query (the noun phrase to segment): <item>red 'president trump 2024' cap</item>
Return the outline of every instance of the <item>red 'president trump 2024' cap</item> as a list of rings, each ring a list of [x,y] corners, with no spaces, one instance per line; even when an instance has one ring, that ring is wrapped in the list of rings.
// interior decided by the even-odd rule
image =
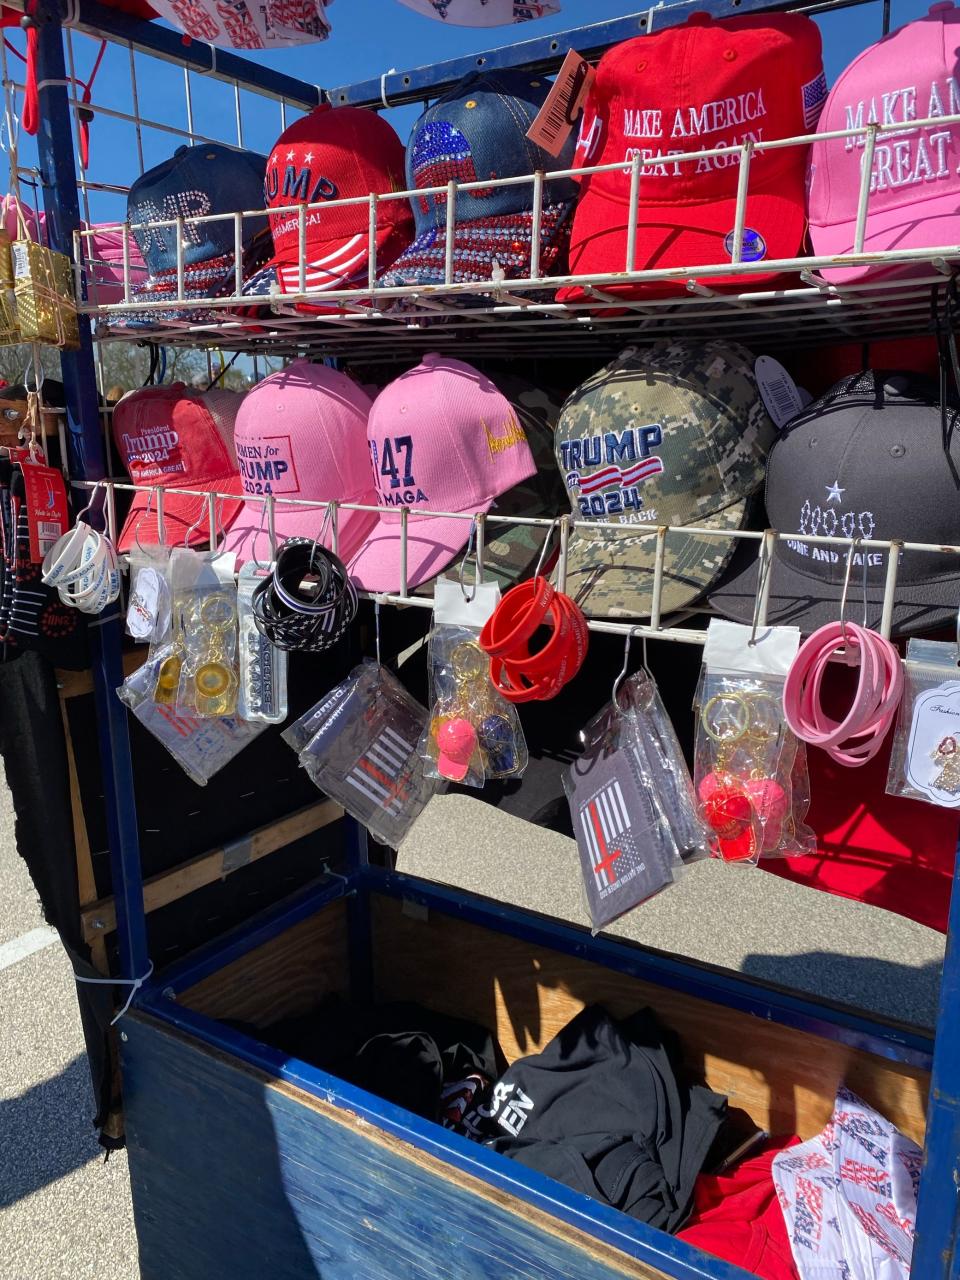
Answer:
[[[819,29],[809,18],[795,13],[714,21],[706,14],[694,13],[684,25],[622,43],[603,56],[583,116],[575,162],[581,167],[623,162],[623,169],[585,176],[574,222],[570,254],[571,273],[591,275],[625,270],[632,161],[635,155],[657,162],[641,168],[635,261],[636,270],[729,263],[733,256],[739,154],[726,154],[680,163],[676,155],[812,133],[826,96]],[[804,238],[806,145],[753,153],[740,255],[743,262],[797,256]],[[685,290],[684,281],[671,284],[604,283],[603,289],[626,297]],[[720,275],[704,279],[709,286],[732,286],[738,278]],[[772,280],[776,272],[749,275],[743,287]],[[559,292],[561,301],[584,296],[576,286]]]

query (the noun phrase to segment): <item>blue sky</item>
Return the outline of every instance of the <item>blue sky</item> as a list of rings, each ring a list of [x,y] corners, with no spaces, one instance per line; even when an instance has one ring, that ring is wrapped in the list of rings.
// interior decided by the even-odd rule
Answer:
[[[456,27],[422,17],[393,0],[334,0],[329,12],[334,31],[328,41],[261,56],[266,63],[297,77],[328,88],[371,78],[390,68],[406,69],[577,26],[644,10],[635,0],[562,0],[562,14],[527,24],[482,30]],[[824,40],[824,60],[830,84],[849,61],[881,33],[881,3],[875,1],[817,16]],[[128,184],[138,172],[136,136],[132,125],[98,115],[91,127],[91,178],[104,183]],[[141,116],[185,128],[187,122],[182,70],[139,55],[136,60]],[[211,137],[236,142],[234,90],[202,76],[190,76],[195,128]],[[133,107],[127,51],[110,45],[94,86],[93,102],[127,111]],[[281,128],[278,105],[243,94],[244,145],[268,153]],[[168,157],[181,140],[169,134],[146,128],[141,135],[146,168]],[[94,196],[90,207],[94,220],[122,219],[125,201],[120,197]],[[919,0],[892,0],[893,27],[924,14],[929,6]],[[77,73],[82,79],[88,74],[98,45],[79,35],[74,40]],[[419,109],[412,106],[392,111],[388,117],[405,140]],[[32,151],[26,139],[20,150],[29,164]],[[19,77],[20,63],[10,68]]]

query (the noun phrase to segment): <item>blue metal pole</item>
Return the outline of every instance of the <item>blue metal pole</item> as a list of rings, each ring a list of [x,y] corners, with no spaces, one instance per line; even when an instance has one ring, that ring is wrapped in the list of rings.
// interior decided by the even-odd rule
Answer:
[[[121,978],[144,975],[148,962],[138,828],[126,713],[114,691],[123,681],[120,616],[115,605],[89,631],[100,751],[121,964]],[[68,95],[62,82],[66,79],[60,12],[56,0],[49,0],[37,13],[40,116],[38,143],[41,180],[50,246],[73,257],[73,233],[80,225],[76,172],[73,158]],[[89,321],[80,316],[80,350],[60,353],[66,406],[70,475],[79,479],[100,479],[106,471]]]
[[[943,969],[927,1118],[924,1166],[919,1193],[917,1227],[911,1274],[921,1280],[958,1280],[960,1276],[960,1256],[957,1251],[958,1228],[960,1224],[960,1059],[960,892],[960,860],[958,856],[953,882],[946,950]]]

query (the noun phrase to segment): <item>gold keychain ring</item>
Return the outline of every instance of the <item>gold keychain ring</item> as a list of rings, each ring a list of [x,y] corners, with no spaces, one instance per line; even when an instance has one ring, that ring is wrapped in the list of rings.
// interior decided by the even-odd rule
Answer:
[[[701,722],[706,733],[714,741],[728,744],[746,737],[749,727],[749,709],[743,696],[738,693],[722,692],[712,696],[705,705],[701,713]],[[724,705],[731,705],[739,711],[739,723],[733,724],[732,731],[719,732],[711,720],[716,709]]]

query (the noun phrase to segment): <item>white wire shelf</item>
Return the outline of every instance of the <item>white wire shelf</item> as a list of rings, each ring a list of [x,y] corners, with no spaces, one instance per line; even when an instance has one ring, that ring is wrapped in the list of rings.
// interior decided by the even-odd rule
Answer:
[[[370,359],[401,359],[427,341],[441,350],[491,356],[613,351],[627,342],[681,333],[687,340],[721,336],[780,349],[930,332],[935,324],[935,292],[952,276],[960,244],[866,252],[874,158],[886,135],[899,132],[901,125],[869,123],[841,130],[670,154],[675,165],[723,161],[739,166],[730,256],[726,261],[637,270],[637,220],[643,209],[643,170],[662,162],[655,156],[635,154],[626,166],[611,163],[564,170],[273,207],[270,214],[296,220],[299,268],[296,292],[251,299],[243,295],[244,222],[263,218],[264,209],[110,224],[123,237],[123,302],[82,305],[101,339],[293,353],[315,350]],[[742,260],[750,183],[763,153],[847,139],[862,155],[856,223],[850,252],[841,255]],[[541,270],[540,226],[551,183],[616,172],[630,175],[623,263],[603,273],[545,276]],[[494,264],[489,282],[457,282],[454,252],[458,196],[501,187],[531,186],[531,250],[524,278],[506,280]],[[427,198],[445,205],[445,258],[442,284],[384,286],[378,284],[377,233],[384,203]],[[355,211],[366,228],[366,281],[352,288],[309,287],[308,218],[336,208]],[[188,297],[186,243],[193,227],[226,222],[224,239],[233,247],[228,296]],[[132,232],[173,241],[172,296],[157,300],[134,296],[128,244]],[[829,283],[819,272],[868,265],[878,269],[852,284]],[[76,261],[88,264],[96,230],[75,233]],[[960,114],[915,121],[914,130],[960,124]],[[583,295],[576,301],[556,302],[556,290],[577,286]],[[622,298],[616,291],[626,285],[643,286],[652,296]],[[333,314],[307,314],[297,311],[297,302],[323,306]],[[96,297],[80,264],[77,291]],[[256,317],[237,314],[253,305],[261,308]],[[184,318],[165,319],[172,310]],[[710,287],[722,277],[723,289]]]
[[[730,294],[691,291],[688,297],[643,301],[601,300],[573,303],[539,302],[523,298],[524,285],[513,281],[499,295],[476,285],[457,293],[422,290],[407,295],[403,312],[356,306],[357,293],[350,311],[334,315],[298,314],[288,299],[270,315],[254,319],[231,313],[237,302],[210,299],[188,310],[216,313],[197,320],[160,321],[131,328],[111,326],[109,317],[98,316],[96,334],[102,342],[150,342],[172,346],[219,348],[287,356],[321,352],[387,363],[404,361],[426,347],[445,353],[497,358],[528,354],[554,358],[569,354],[614,354],[627,344],[677,335],[691,341],[720,337],[749,344],[758,342],[771,351],[930,333],[935,329],[936,298],[950,274],[944,252],[960,257],[960,246],[930,255],[919,278],[840,287],[813,278],[792,288],[746,290]],[[591,277],[566,277],[591,288]],[[456,302],[465,295],[475,304],[468,309]],[[149,312],[132,306],[144,322]]]
[[[615,536],[634,537],[645,533],[656,537],[653,577],[648,621],[590,617],[587,621],[591,631],[696,644],[705,644],[706,630],[677,625],[695,614],[710,612],[705,600],[663,622],[662,609],[667,534],[756,544],[758,553],[758,591],[754,614],[754,628],[766,626],[774,554],[778,540],[839,549],[847,555],[847,582],[855,555],[878,551],[885,554],[884,583],[879,632],[888,639],[891,634],[901,554],[905,552],[960,558],[960,545],[933,544],[899,539],[881,539],[789,533],[776,530],[720,529],[695,525],[675,526],[648,523],[624,524],[590,520],[587,527]],[[487,527],[523,525],[542,530],[546,549],[557,535],[556,587],[566,592],[569,538],[578,521],[572,514],[532,517],[404,508],[400,508],[400,589],[393,593],[358,592],[364,598],[404,607],[433,608],[433,596],[411,593],[407,579],[409,521],[437,517],[471,522],[475,582],[483,582]],[[223,500],[236,501],[237,494],[102,480],[73,482],[78,489],[104,490],[107,535],[117,542],[116,492],[150,492],[160,542],[165,544],[164,507],[167,494],[205,498],[206,513],[193,528],[205,523],[211,549],[221,547],[226,533],[219,520],[218,503]],[[281,543],[275,529],[276,504],[293,508],[309,508],[317,512],[317,531],[330,529],[330,550],[339,551],[339,512],[344,511],[382,513],[383,507],[358,503],[324,502],[267,495],[260,499],[263,548],[254,547],[258,559],[273,560]],[[461,557],[456,558],[445,572],[456,571]]]

